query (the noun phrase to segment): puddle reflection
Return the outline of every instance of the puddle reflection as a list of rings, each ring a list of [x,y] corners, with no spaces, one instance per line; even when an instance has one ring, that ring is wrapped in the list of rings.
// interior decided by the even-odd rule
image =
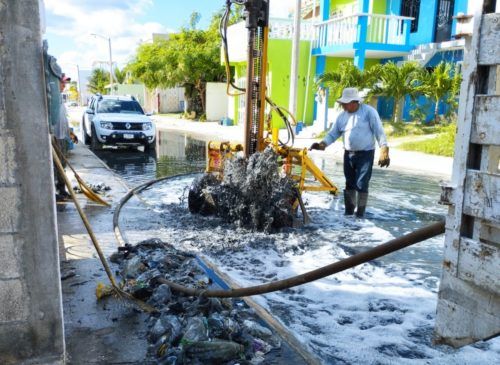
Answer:
[[[107,148],[101,151],[95,153],[101,159],[115,172],[127,181],[131,187],[156,178],[186,173],[195,173],[204,171],[206,163],[206,151],[205,142],[193,138],[186,134],[174,133],[170,131],[159,131],[157,146],[156,151],[145,152],[140,148]]]

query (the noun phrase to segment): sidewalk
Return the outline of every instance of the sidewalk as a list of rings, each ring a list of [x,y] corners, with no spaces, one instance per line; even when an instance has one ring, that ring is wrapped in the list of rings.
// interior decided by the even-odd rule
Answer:
[[[100,363],[143,364],[148,346],[147,340],[144,336],[144,325],[147,315],[137,312],[127,303],[114,298],[100,301],[96,300],[95,290],[98,282],[108,284],[108,280],[100,263],[87,232],[73,203],[69,201],[57,204],[57,215],[60,247],[61,273],[65,330],[65,338],[68,364],[83,364]],[[95,184],[103,182],[112,189],[106,193],[104,199],[114,206],[128,190],[124,182],[90,151],[81,144],[77,144],[70,154],[70,162],[81,177],[88,183]],[[98,205],[89,201],[81,194],[77,194],[77,198],[91,225],[105,255],[108,256],[118,248],[113,233],[112,218],[113,208]],[[66,169],[69,178],[76,184],[73,174]]]
[[[389,168],[399,171],[421,174],[440,176],[444,179],[449,179],[451,175],[453,163],[453,158],[426,154],[419,152],[405,151],[397,149],[398,141],[389,140],[391,164]],[[202,122],[155,115],[153,118],[156,124],[158,130],[167,131],[174,131],[180,133],[185,133],[203,140],[224,140],[237,141],[241,142],[243,138],[243,126],[222,126],[216,122]],[[342,142],[338,140],[324,151],[311,151],[310,155],[323,156],[339,161],[343,161],[343,149]],[[307,148],[318,139],[309,137],[313,135],[307,126],[299,135],[295,136],[295,140],[294,147],[301,148]],[[280,130],[280,140],[286,140],[287,139],[285,130]],[[378,148],[375,157],[376,162],[378,159]]]

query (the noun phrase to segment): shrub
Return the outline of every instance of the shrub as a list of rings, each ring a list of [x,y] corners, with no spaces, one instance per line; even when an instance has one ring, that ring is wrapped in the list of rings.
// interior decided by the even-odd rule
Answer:
[[[403,149],[401,150],[415,151],[442,156],[453,157],[455,140],[456,128],[456,124],[453,123],[446,126],[437,126],[436,128],[439,132],[435,138],[430,139],[423,141],[413,142],[409,142],[401,144],[398,148]]]

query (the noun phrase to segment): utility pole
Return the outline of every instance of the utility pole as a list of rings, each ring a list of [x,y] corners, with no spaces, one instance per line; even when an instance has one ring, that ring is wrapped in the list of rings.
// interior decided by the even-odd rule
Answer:
[[[111,39],[112,38],[108,37],[109,56],[109,60],[110,78],[110,94],[113,94],[113,83],[114,85],[113,71],[112,64],[113,66],[112,56]]]
[[[80,65],[76,64],[77,71],[78,85],[78,98],[79,104],[81,107],[83,103],[82,101],[81,86],[81,82],[79,66]]]
[[[301,0],[296,0],[293,27],[292,55],[291,60],[290,84],[289,105],[289,111],[293,114],[291,115],[296,115],[297,111],[297,96],[298,74],[298,69],[300,49],[300,28],[301,6]]]
[[[113,71],[112,64],[113,66],[112,56],[111,39],[110,37],[106,37],[98,34],[92,33],[91,35],[95,37],[99,37],[104,39],[108,41],[109,55],[109,63],[110,83],[110,94],[113,94]]]

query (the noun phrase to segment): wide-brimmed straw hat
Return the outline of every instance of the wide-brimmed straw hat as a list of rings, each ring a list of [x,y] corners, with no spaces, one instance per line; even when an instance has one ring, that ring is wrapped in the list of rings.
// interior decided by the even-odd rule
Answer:
[[[359,95],[358,89],[356,88],[345,88],[342,93],[342,94],[341,98],[337,99],[337,102],[344,104],[346,104],[352,101],[356,101],[360,102],[364,99]]]

